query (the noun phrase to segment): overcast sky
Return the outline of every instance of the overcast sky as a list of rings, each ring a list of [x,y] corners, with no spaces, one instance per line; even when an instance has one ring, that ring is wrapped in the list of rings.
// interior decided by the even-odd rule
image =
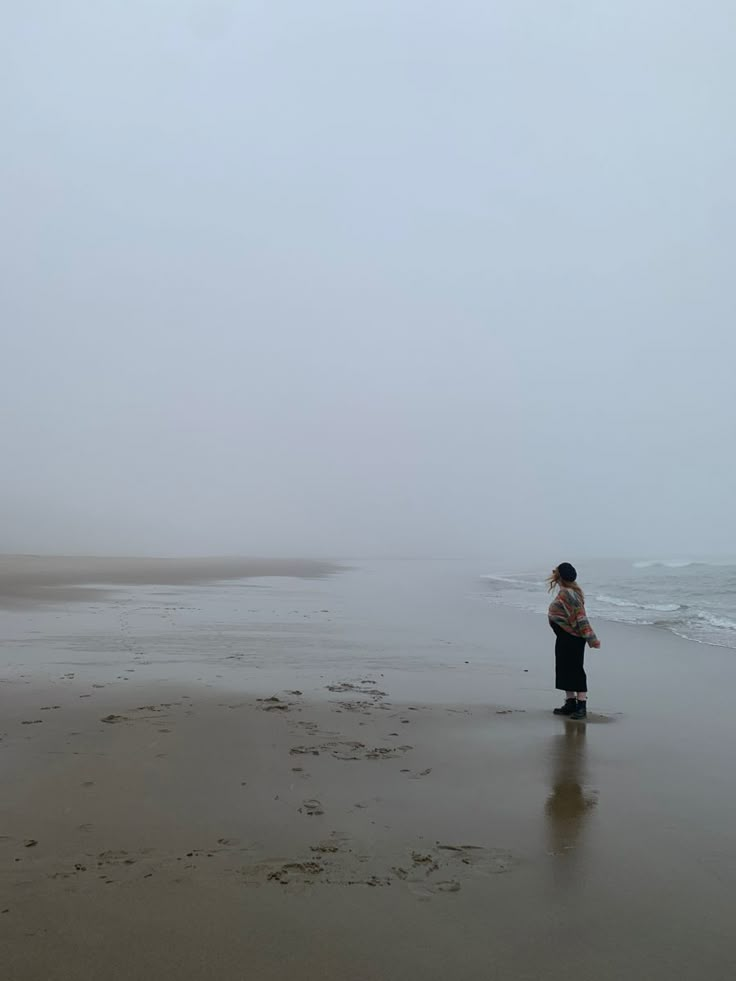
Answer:
[[[736,552],[736,9],[730,0],[452,0],[63,0],[7,1],[0,6],[0,167],[2,550],[58,552],[458,555],[540,557],[708,555]]]

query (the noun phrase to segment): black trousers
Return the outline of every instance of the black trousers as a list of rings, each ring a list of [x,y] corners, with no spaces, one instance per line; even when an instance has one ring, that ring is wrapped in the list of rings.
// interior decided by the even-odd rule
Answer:
[[[556,624],[549,621],[556,635],[555,652],[555,688],[565,691],[587,692],[587,679],[584,667],[584,658],[586,643],[585,639],[572,635]]]

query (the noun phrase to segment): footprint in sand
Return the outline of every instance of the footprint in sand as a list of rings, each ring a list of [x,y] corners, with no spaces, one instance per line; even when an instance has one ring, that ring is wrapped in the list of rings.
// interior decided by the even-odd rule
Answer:
[[[375,703],[370,701],[360,700],[356,701],[342,701],[337,703],[342,710],[352,712],[358,713],[369,716],[375,708]]]
[[[376,747],[366,752],[364,758],[369,759],[392,759],[412,749],[412,746],[405,745],[394,748],[380,747]]]
[[[319,724],[318,723],[302,720],[295,722],[295,725],[305,730],[311,734],[320,734]]]
[[[291,755],[305,754],[320,755],[322,751],[330,753],[335,759],[346,761],[363,760],[393,759],[412,749],[412,746],[406,745],[395,747],[376,747],[370,748],[358,741],[331,741],[315,746],[301,746],[293,747],[290,751]]]
[[[320,816],[324,814],[321,802],[316,799],[311,799],[309,800],[305,800],[302,805],[298,809],[299,813],[303,813],[309,816]]]
[[[394,867],[393,872],[399,879],[407,881],[410,890],[418,899],[427,900],[437,893],[452,893],[460,891],[463,876],[474,875],[488,876],[507,872],[516,864],[513,856],[503,850],[471,845],[437,844],[434,849],[427,851],[412,851],[410,867]]]
[[[288,711],[290,707],[289,703],[282,702],[282,700],[276,696],[272,696],[268,698],[259,698],[256,701],[262,704],[262,711]]]
[[[442,844],[438,843],[436,847],[437,851],[442,854],[446,862],[458,869],[462,866],[484,875],[500,874],[510,871],[518,863],[513,855],[505,850],[474,845],[466,845]]]
[[[441,880],[431,883],[419,883],[413,882],[408,885],[410,890],[419,900],[428,900],[438,893],[452,893],[459,892],[461,888],[461,884],[456,880]]]
[[[306,861],[304,862],[294,862],[286,863],[279,868],[267,874],[267,881],[273,881],[285,885],[290,883],[296,877],[301,881],[308,884],[312,883],[323,871],[323,867],[319,862],[313,861]]]
[[[239,870],[245,881],[252,884],[271,882],[300,889],[319,883],[325,885],[382,887],[401,882],[418,900],[427,901],[442,895],[458,893],[470,877],[507,871],[512,865],[511,855],[500,850],[471,845],[437,844],[433,847],[422,845],[404,854],[404,859],[391,866],[383,864],[373,851],[362,854],[351,847],[349,837],[342,832],[332,832],[327,838],[308,846],[308,852],[291,856],[263,860],[253,865],[246,865]]]
[[[150,854],[154,850],[150,848],[145,848],[136,857],[132,857],[128,851],[123,849],[112,849],[102,852],[97,855],[97,866],[102,867],[106,866],[117,867],[131,866],[137,864],[140,858]]]
[[[108,850],[97,855],[97,867],[109,866],[131,865],[135,864],[135,859],[129,857],[128,853],[123,850]]]
[[[348,682],[343,682],[326,686],[327,690],[338,693],[353,692],[370,696],[373,700],[379,700],[382,698],[387,697],[387,693],[368,686],[376,685],[376,681],[362,681],[356,684]]]

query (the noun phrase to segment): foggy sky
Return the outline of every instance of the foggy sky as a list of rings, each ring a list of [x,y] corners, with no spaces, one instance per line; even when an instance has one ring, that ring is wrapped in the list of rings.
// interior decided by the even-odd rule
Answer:
[[[0,12],[2,418],[1,551],[358,555],[606,556],[660,557],[736,553],[736,340],[734,284],[736,234],[735,19],[731,2],[548,0],[420,0],[126,0],[6,2]]]

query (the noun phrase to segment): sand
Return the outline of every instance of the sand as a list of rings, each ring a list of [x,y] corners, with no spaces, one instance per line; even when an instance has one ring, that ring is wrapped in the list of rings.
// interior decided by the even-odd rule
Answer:
[[[209,585],[199,580],[147,581],[140,565],[133,586],[110,597],[6,612],[0,672],[0,758],[4,791],[0,808],[0,933],[4,977],[16,981],[107,978],[328,979],[561,979],[577,972],[596,979],[732,977],[736,966],[730,914],[736,870],[733,722],[728,706],[735,654],[696,646],[652,630],[604,625],[602,658],[589,668],[599,692],[585,726],[552,717],[551,642],[539,618],[451,598],[430,604],[405,567],[357,569],[340,575],[262,579]],[[708,714],[693,712],[690,681],[696,657],[699,682],[709,691]]]
[[[113,594],[115,585],[179,585],[269,576],[311,577],[325,575],[336,568],[332,563],[295,559],[194,558],[187,559],[73,556],[16,556],[0,555],[0,608],[37,605],[52,602],[91,601],[105,598]]]

